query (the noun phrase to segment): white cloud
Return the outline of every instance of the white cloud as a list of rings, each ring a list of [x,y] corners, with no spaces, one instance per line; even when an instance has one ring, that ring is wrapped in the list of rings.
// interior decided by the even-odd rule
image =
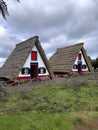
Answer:
[[[0,28],[0,35],[4,36],[3,35],[7,32],[6,31],[1,25]]]
[[[0,66],[1,68],[3,64],[6,60],[6,58],[0,58]]]
[[[15,44],[19,43],[19,42],[35,35],[39,35],[40,40],[44,49],[48,57],[49,57],[54,53],[57,48],[80,42],[85,42],[85,47],[89,55],[93,58],[98,56],[98,52],[96,48],[97,48],[98,44],[97,42],[98,40],[97,35],[98,37],[98,1],[96,0],[69,0],[59,0],[44,0],[46,1],[32,0],[27,1],[25,0],[21,0],[21,4],[14,1],[7,1],[10,16],[7,17],[7,21],[4,21],[2,17],[0,15],[0,57],[3,58],[7,58],[15,46]],[[5,52],[6,49],[6,54]]]

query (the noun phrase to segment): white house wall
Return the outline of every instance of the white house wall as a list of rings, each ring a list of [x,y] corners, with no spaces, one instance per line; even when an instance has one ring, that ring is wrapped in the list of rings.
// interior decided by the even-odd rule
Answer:
[[[36,47],[35,45],[32,50],[33,51],[37,51],[37,58],[38,68],[42,67],[46,68],[46,73],[44,74],[38,74],[41,75],[49,75],[49,73],[45,65],[39,52]],[[30,62],[32,63],[36,63],[36,61],[32,61],[34,62]]]
[[[32,51],[36,51],[37,53],[37,61],[31,61],[31,51],[24,65],[23,64],[23,68],[27,68],[25,67],[30,68],[30,63],[38,63],[38,68],[42,67],[46,68],[46,73],[44,74],[38,74],[39,76],[44,75],[49,75],[49,73],[44,63],[38,50],[36,47],[35,45],[32,50]],[[30,76],[30,74],[28,75],[22,75],[20,71],[19,76],[19,77],[23,77]]]
[[[82,69],[82,71],[88,71],[88,68],[85,60],[81,51],[78,53],[82,55],[81,56],[82,65],[86,65],[86,69]],[[78,65],[78,60],[79,62],[78,58],[78,54],[74,64],[77,65]],[[73,71],[78,71],[78,69],[74,69],[72,68]]]

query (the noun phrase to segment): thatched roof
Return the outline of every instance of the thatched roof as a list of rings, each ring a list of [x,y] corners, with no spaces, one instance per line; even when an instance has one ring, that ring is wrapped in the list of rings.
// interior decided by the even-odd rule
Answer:
[[[81,50],[85,59],[86,63],[88,67],[89,71],[91,71],[91,64],[85,50],[83,46],[84,43],[81,43],[77,44],[61,48],[57,49],[57,50],[50,59],[49,62],[50,67],[51,69],[54,73],[56,72],[60,72],[64,73],[72,71],[73,65],[76,59],[78,54],[80,51]]]
[[[3,66],[0,70],[0,78],[6,78],[11,80],[16,79],[17,79],[20,72],[23,66],[31,51],[34,45],[36,45],[37,48],[47,68],[50,74],[50,71],[48,61],[46,57],[45,53],[41,45],[39,39],[38,41],[38,36],[35,36],[31,38],[16,45],[16,47],[8,58]]]

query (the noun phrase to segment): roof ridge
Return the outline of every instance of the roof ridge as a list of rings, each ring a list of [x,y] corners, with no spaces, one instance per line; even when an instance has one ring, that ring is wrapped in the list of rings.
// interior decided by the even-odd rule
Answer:
[[[63,47],[59,48],[57,48],[57,50],[62,49],[69,48],[75,46],[82,45],[83,47],[84,43],[82,42],[80,43],[74,44]]]
[[[35,38],[37,41],[39,37],[39,36],[36,35],[32,37],[27,39],[27,40],[20,41],[22,42],[15,45],[17,46],[26,42],[31,40]]]

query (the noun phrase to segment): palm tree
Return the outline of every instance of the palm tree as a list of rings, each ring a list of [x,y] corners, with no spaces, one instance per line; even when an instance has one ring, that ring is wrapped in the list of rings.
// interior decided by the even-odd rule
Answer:
[[[4,0],[0,0],[0,12],[5,20],[6,20],[6,15],[9,15],[7,5],[5,1]],[[21,0],[16,0],[18,2]]]

